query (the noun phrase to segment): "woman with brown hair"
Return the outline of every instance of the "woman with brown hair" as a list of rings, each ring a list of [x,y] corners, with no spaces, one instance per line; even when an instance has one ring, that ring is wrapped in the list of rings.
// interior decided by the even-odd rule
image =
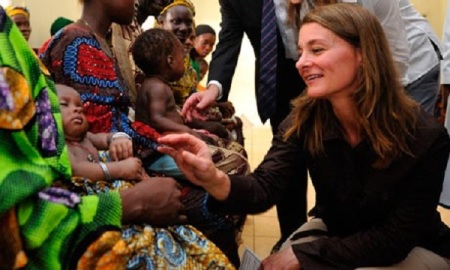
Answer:
[[[281,125],[280,129],[262,163],[248,176],[227,176],[215,168],[203,143],[190,135],[168,135],[159,139],[161,151],[171,155],[190,181],[205,188],[211,195],[207,206],[219,213],[260,213],[270,208],[286,193],[291,181],[298,181],[299,167],[306,165],[316,192],[316,205],[310,213],[314,218],[300,227],[283,245],[280,251],[262,261],[262,269],[357,269],[368,267],[375,270],[394,265],[398,269],[450,269],[450,230],[441,220],[436,210],[450,149],[450,139],[444,127],[440,125],[406,94],[400,82],[385,34],[377,18],[359,5],[341,3],[316,8],[305,16],[301,25],[298,45],[300,57],[296,65],[307,86],[306,92],[294,100],[294,109]]]
[[[319,6],[341,2],[356,3],[364,7],[370,11],[378,18],[387,38],[399,73],[402,84],[409,95],[424,108],[425,111],[431,114],[438,114],[435,110],[436,101],[438,97],[439,90],[440,62],[442,58],[441,53],[441,42],[429,23],[416,9],[413,5],[410,0],[397,0],[391,1],[375,0],[288,0],[288,6],[289,22],[298,26],[305,14],[316,6]]]

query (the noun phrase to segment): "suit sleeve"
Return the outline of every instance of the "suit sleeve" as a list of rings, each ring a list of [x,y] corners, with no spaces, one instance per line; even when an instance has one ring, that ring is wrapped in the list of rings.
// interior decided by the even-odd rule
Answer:
[[[215,80],[222,84],[222,101],[228,100],[232,80],[236,67],[241,47],[244,32],[240,16],[239,16],[234,8],[228,0],[220,0],[221,14],[222,16],[221,29],[219,33],[219,41],[215,51],[213,53],[209,71],[208,81]]]

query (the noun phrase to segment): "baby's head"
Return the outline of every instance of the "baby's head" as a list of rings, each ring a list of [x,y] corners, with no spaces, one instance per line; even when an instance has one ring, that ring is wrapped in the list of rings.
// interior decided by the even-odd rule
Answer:
[[[64,133],[65,133],[66,140],[78,140],[86,135],[89,127],[87,119],[83,111],[83,104],[80,97],[79,93],[71,87],[61,84],[56,84],[57,95],[58,95],[60,106],[63,124]]]
[[[208,71],[209,65],[207,61],[203,58],[198,58],[197,60],[198,62],[200,74],[199,75],[199,81],[201,81],[204,77]]]
[[[169,81],[177,81],[182,77],[185,71],[183,51],[183,45],[172,32],[162,29],[154,28],[145,31],[136,39],[132,47],[132,52],[133,58],[137,66],[144,72],[147,77],[158,75]]]

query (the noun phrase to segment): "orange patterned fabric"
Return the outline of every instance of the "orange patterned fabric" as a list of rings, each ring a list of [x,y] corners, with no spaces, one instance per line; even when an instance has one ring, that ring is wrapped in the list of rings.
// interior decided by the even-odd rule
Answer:
[[[119,231],[110,231],[105,233],[89,246],[85,253],[81,257],[77,265],[77,269],[103,269],[107,270],[114,269],[125,269],[127,262],[131,255],[131,251],[128,247],[124,240],[123,240]]]
[[[24,76],[23,76],[16,71],[8,67],[2,67],[4,76],[4,78],[0,78],[2,80],[8,85],[10,92],[9,97],[11,101],[10,105],[11,104],[15,104],[8,110],[1,110],[0,117],[0,128],[15,130],[22,129],[29,121],[33,117],[35,113],[35,107],[28,84]]]
[[[0,251],[0,260],[2,269],[18,269],[24,267],[27,263],[28,259],[24,251],[22,246],[22,242],[20,238],[18,225],[15,210],[15,208],[12,208],[1,216],[0,217],[0,228],[2,228],[0,231],[0,246],[3,247]]]

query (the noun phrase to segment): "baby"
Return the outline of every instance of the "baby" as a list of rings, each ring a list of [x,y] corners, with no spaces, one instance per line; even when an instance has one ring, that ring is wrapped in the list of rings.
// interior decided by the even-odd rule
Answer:
[[[62,117],[65,139],[67,145],[73,176],[79,176],[88,178],[95,181],[102,180],[111,181],[116,179],[133,180],[143,180],[149,178],[142,166],[141,160],[137,158],[133,157],[132,142],[130,138],[126,133],[120,132],[112,134],[110,133],[102,133],[94,134],[88,131],[88,123],[85,115],[83,111],[83,105],[79,93],[74,89],[65,85],[57,84],[56,87],[60,105]],[[109,150],[109,154],[111,158],[111,162],[104,163],[100,159],[98,150]]]
[[[209,66],[208,62],[204,59],[203,58],[199,58],[197,61],[199,66],[199,81],[202,81],[208,71],[209,67]]]
[[[134,60],[139,68],[145,73],[146,77],[137,95],[136,106],[136,121],[144,123],[152,127],[160,133],[168,132],[189,133],[200,138],[208,143],[214,144],[213,139],[206,134],[206,131],[194,130],[187,126],[180,114],[171,88],[168,82],[177,81],[182,77],[185,71],[183,46],[174,34],[166,30],[160,29],[150,29],[141,34],[136,40],[132,48],[132,52]]]

